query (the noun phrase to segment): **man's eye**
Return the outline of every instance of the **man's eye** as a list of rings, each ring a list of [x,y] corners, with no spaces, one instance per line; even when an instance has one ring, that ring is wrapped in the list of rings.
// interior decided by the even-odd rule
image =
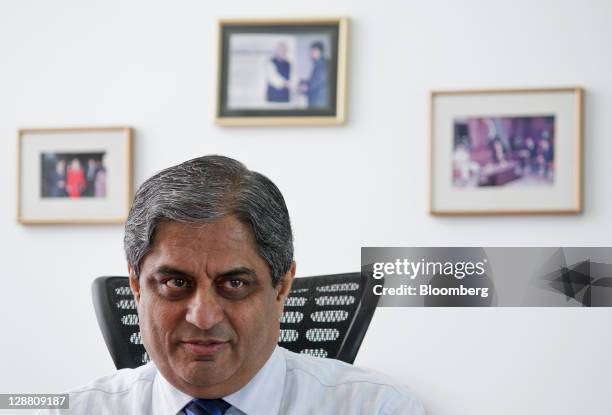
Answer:
[[[217,289],[220,295],[227,299],[234,300],[240,300],[245,298],[250,295],[255,287],[254,283],[244,278],[225,278],[217,282]]]
[[[173,278],[168,280],[164,283],[164,284],[170,288],[179,289],[187,287],[187,283],[186,279],[182,278]]]
[[[244,281],[236,279],[231,279],[226,281],[226,283],[228,287],[235,289],[241,288],[247,285],[246,284]]]

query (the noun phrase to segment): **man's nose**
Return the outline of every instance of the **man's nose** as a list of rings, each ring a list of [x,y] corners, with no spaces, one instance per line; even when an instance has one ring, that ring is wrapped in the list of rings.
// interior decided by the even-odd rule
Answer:
[[[199,287],[190,301],[188,307],[186,317],[186,321],[192,324],[202,330],[206,330],[211,328],[220,323],[223,319],[223,310],[218,301],[218,297],[214,290],[214,286],[208,285],[209,286]]]

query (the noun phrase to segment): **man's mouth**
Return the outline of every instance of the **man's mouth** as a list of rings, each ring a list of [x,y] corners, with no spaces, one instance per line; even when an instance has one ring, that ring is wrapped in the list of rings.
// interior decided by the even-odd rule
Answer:
[[[220,351],[225,347],[229,346],[229,341],[225,340],[209,340],[189,339],[181,342],[182,345],[189,351],[194,354],[199,355],[213,355]]]

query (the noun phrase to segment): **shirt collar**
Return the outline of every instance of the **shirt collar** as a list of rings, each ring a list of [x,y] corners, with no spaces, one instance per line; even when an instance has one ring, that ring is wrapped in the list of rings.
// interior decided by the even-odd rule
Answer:
[[[194,398],[176,388],[166,380],[158,369],[154,382],[152,396],[152,411],[153,415],[175,414],[179,415],[181,410]]]
[[[222,398],[235,408],[248,415],[262,415],[277,414],[280,408],[286,373],[286,362],[281,349],[277,345],[271,356],[255,376],[241,389]],[[153,415],[179,414],[183,407],[189,403],[193,398],[174,387],[164,377],[158,370],[153,387]]]
[[[223,398],[234,407],[249,415],[261,415],[278,414],[280,407],[285,382],[286,370],[286,362],[283,354],[279,346],[276,346],[274,351],[266,363],[252,379],[241,389]]]

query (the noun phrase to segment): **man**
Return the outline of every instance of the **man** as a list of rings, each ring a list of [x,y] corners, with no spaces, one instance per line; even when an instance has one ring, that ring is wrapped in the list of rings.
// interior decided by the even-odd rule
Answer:
[[[324,56],[324,46],[322,42],[316,41],[311,46],[311,57],[313,62],[313,66],[310,79],[302,82],[301,85],[301,91],[308,97],[308,108],[325,108],[329,106],[328,64],[328,63]]]
[[[63,159],[58,159],[56,163],[55,170],[51,173],[51,177],[50,181],[51,185],[51,197],[63,197],[67,196],[66,187],[66,161]]]
[[[266,98],[268,102],[277,103],[288,103],[290,100],[290,93],[289,89],[290,85],[291,65],[287,58],[288,49],[286,43],[280,42],[277,46],[274,55],[268,64],[267,73],[267,85]]]
[[[424,414],[422,407],[405,388],[392,384],[382,377],[339,361],[296,354],[278,347],[279,320],[297,268],[293,259],[293,240],[288,211],[280,191],[269,179],[234,160],[220,156],[204,156],[169,168],[148,179],[137,191],[125,228],[125,246],[130,282],[137,306],[142,339],[152,361],[136,369],[121,370],[70,393],[71,414],[212,414],[216,415],[335,414]]]

